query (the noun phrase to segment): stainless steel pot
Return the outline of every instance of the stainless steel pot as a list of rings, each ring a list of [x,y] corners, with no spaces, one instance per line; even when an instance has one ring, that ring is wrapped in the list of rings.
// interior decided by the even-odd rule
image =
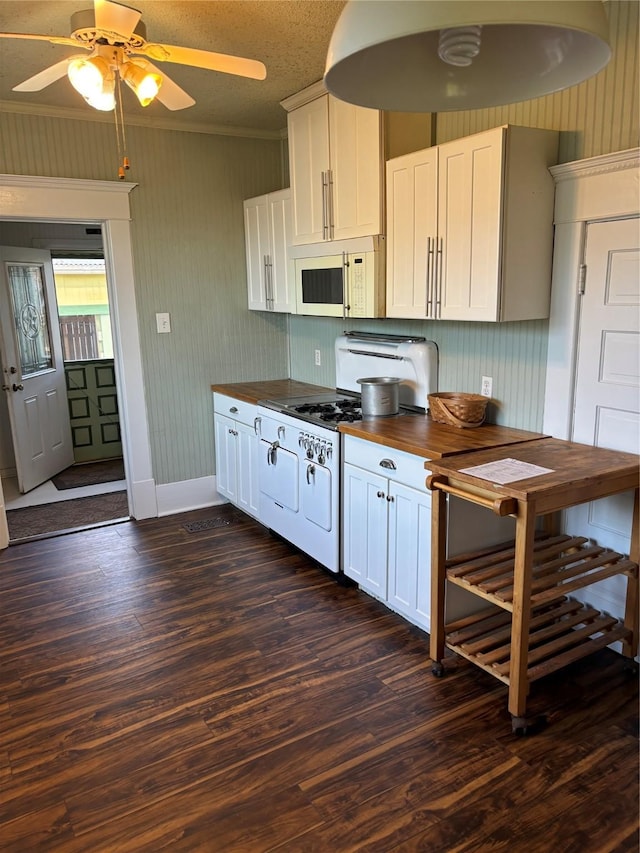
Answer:
[[[369,417],[387,416],[399,414],[399,391],[400,379],[396,377],[368,377],[356,380],[361,386],[361,398],[362,414],[364,418]]]

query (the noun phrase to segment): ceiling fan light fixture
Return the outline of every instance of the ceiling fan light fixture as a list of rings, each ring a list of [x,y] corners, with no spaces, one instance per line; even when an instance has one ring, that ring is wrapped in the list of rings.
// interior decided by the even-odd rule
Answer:
[[[329,44],[324,79],[327,90],[341,100],[362,106],[392,111],[427,112],[477,109],[531,99],[566,89],[599,72],[611,58],[608,20],[602,0],[431,0],[348,0],[337,22]]]
[[[140,102],[141,106],[145,107],[153,101],[158,94],[163,81],[162,76],[149,69],[143,61],[128,61],[121,66],[120,71],[123,80],[133,91]]]
[[[81,55],[73,57],[68,61],[67,75],[73,87],[86,99],[102,92],[104,82],[109,74],[109,64],[100,56],[86,57]]]

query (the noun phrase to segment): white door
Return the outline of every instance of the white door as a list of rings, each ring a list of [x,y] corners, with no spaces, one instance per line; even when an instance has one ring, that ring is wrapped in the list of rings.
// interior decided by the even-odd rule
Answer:
[[[293,245],[321,242],[328,238],[325,229],[327,222],[326,187],[324,187],[324,175],[329,168],[328,96],[324,96],[307,103],[288,114],[288,124],[289,156],[291,173],[293,229],[292,240]]]
[[[66,390],[66,384],[51,258],[49,251],[0,246],[0,325],[2,344],[3,389],[6,393],[13,440],[19,490],[24,493],[49,479],[57,473],[73,464],[74,459]]]
[[[269,224],[268,197],[265,195],[244,201],[245,238],[248,296],[248,306],[250,310],[267,310],[266,291],[266,279],[267,259],[270,251],[269,242]]]
[[[387,548],[388,542],[387,513],[387,503],[386,499],[388,480],[349,464],[343,464],[344,503],[343,508],[343,559],[344,573],[356,581],[363,589],[384,600],[387,598]]]
[[[581,302],[572,440],[582,443],[640,454],[640,219],[633,219],[588,223],[584,263],[586,267],[585,290]],[[566,529],[591,537],[603,546],[628,554],[632,515],[632,492],[571,508],[566,515]],[[624,600],[624,577],[604,581],[601,591],[607,598]]]

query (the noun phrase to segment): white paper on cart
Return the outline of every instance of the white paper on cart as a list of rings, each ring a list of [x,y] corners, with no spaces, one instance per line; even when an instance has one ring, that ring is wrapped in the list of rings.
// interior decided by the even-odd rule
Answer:
[[[460,473],[464,473],[502,485],[515,481],[552,473],[554,469],[549,469],[544,467],[510,458],[462,469],[460,469]]]

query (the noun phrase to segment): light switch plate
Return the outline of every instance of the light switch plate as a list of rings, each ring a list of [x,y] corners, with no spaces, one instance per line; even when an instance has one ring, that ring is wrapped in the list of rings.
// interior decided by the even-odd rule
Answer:
[[[156,313],[157,333],[171,333],[170,318],[169,313]]]

